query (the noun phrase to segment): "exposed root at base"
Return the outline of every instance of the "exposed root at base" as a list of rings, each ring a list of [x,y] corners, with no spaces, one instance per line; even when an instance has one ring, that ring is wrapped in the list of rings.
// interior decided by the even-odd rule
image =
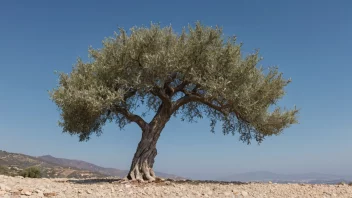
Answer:
[[[138,162],[133,169],[130,172],[127,176],[126,179],[134,181],[135,180],[143,182],[145,181],[152,182],[156,180],[157,178],[152,168],[149,167],[147,162],[144,162],[140,167]]]

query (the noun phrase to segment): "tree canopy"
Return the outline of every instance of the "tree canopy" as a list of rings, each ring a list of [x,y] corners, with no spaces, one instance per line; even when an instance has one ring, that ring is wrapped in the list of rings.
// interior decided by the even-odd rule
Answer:
[[[161,27],[157,24],[152,24],[148,27],[135,27],[127,31],[121,28],[113,37],[104,39],[102,49],[89,49],[89,62],[83,62],[80,58],[70,74],[59,73],[59,86],[51,91],[51,97],[61,111],[61,119],[60,124],[65,132],[79,135],[81,141],[88,140],[92,133],[101,134],[102,128],[107,121],[116,121],[121,129],[130,122],[134,122],[143,128],[148,123],[143,119],[143,115],[137,115],[136,111],[141,103],[157,115],[161,106],[168,106],[168,114],[177,116],[186,121],[192,121],[196,119],[206,117],[210,119],[210,128],[214,133],[216,124],[220,122],[224,134],[239,133],[241,140],[248,143],[253,139],[260,142],[267,136],[280,134],[284,129],[297,122],[296,118],[298,111],[295,107],[289,110],[280,108],[277,103],[285,94],[284,87],[289,84],[290,80],[285,80],[276,67],[261,68],[257,65],[261,59],[258,51],[245,56],[241,51],[241,44],[236,43],[236,37],[225,38],[221,28],[208,27],[196,22],[195,27],[189,26],[178,34],[170,27]]]

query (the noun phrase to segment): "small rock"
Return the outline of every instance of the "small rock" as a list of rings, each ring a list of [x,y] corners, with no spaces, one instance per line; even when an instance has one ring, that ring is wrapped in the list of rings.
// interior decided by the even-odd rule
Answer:
[[[272,182],[270,181],[267,183],[272,184]]]
[[[193,194],[197,196],[201,196],[202,195],[198,192],[193,192]]]
[[[332,195],[328,192],[324,192],[322,193],[329,195],[327,196],[331,196]]]
[[[230,196],[232,194],[229,192],[225,192],[224,195],[226,196]]]
[[[20,190],[14,190],[14,189],[9,192],[13,195],[20,195],[21,194]]]
[[[234,189],[233,188],[232,193],[235,195],[239,195],[240,193],[238,190]]]
[[[37,192],[37,196],[42,197],[44,196],[43,192],[39,192],[38,194]]]
[[[32,192],[28,191],[24,191],[20,193],[23,195],[30,196],[32,195]]]
[[[165,194],[169,194],[170,192],[169,191],[165,189],[163,192]]]
[[[44,193],[44,196],[47,197],[52,197],[57,195],[57,193],[53,192],[49,193]]]
[[[23,189],[22,191],[21,189],[21,195],[31,196],[32,192],[31,191],[27,189]]]
[[[119,189],[119,192],[123,192],[123,190],[121,189]]]
[[[127,184],[125,186],[126,188],[130,188],[132,186]]]
[[[6,191],[2,190],[0,190],[0,196],[2,196],[6,194]]]
[[[11,188],[3,184],[0,184],[0,190],[7,191],[11,191]]]
[[[170,185],[172,183],[169,181],[165,181],[166,186],[167,185]]]
[[[244,195],[244,197],[248,196],[248,193],[246,191],[242,191],[241,193],[243,197]]]
[[[92,194],[92,191],[88,189],[86,192],[89,194]]]

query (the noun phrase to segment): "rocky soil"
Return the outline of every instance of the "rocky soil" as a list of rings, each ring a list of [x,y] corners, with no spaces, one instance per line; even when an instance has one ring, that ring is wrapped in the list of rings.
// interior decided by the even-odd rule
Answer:
[[[11,177],[0,175],[0,198],[21,197],[79,197],[83,198],[96,197],[153,197],[157,198],[162,197],[228,197],[237,198],[241,197],[270,198],[294,198],[315,197],[319,198],[328,197],[347,197],[352,198],[352,186],[346,185],[322,185],[298,184],[253,183],[243,184],[239,183],[217,183],[189,181],[161,181],[154,183],[149,183],[127,182],[122,180],[112,179],[79,179],[75,180],[69,179],[34,179],[18,177]]]

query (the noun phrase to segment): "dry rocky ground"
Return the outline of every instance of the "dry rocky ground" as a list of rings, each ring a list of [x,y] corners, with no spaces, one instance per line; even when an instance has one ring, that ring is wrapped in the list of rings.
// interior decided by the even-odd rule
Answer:
[[[13,197],[80,197],[95,197],[153,197],[157,198],[162,197],[231,197],[236,197],[277,198],[275,197],[285,198],[296,197],[294,198],[315,197],[321,198],[326,197],[348,197],[352,198],[352,186],[346,185],[322,185],[298,184],[253,183],[246,184],[230,183],[210,183],[186,181],[187,182],[175,181],[162,181],[155,183],[141,183],[129,182],[113,179],[93,179],[87,180],[79,179],[75,180],[69,179],[34,179],[18,177],[11,177],[0,175],[0,198],[4,197],[8,198]]]

